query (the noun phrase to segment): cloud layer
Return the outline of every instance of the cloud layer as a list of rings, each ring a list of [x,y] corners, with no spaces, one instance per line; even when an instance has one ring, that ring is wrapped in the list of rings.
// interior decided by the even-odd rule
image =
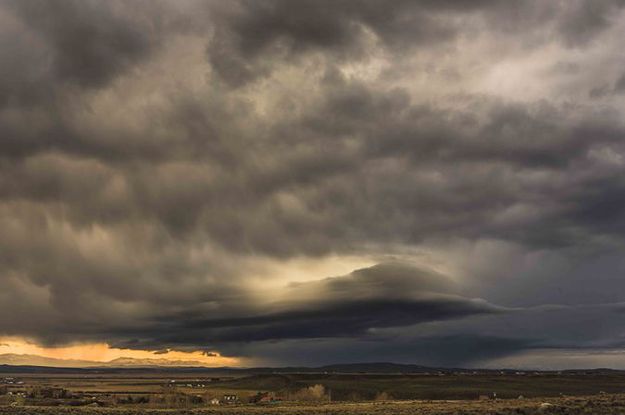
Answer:
[[[6,1],[0,2],[0,292],[0,335],[27,337],[47,346],[96,341],[137,349],[219,350],[222,354],[278,363],[329,363],[353,360],[390,360],[448,365],[486,364],[540,350],[578,349],[592,354],[620,347],[623,233],[625,222],[623,57],[618,53],[625,26],[623,1],[393,1],[131,1]],[[359,263],[353,269],[318,272],[304,264]],[[602,331],[585,315],[608,322]],[[577,319],[580,329],[563,329]]]

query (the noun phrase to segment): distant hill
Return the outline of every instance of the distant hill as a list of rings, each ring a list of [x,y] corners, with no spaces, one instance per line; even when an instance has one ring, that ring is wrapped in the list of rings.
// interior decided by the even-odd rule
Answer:
[[[201,362],[193,361],[158,359],[139,359],[124,357],[105,362],[101,362],[82,360],[59,359],[27,354],[0,354],[0,365],[39,367],[74,368],[185,368],[211,369],[204,366]],[[338,364],[319,367],[246,368],[217,368],[220,372],[225,369],[238,371],[260,373],[280,372],[301,373],[331,372],[352,373],[420,373],[435,370],[424,366],[377,362],[372,363]]]
[[[148,372],[214,374],[247,375],[288,374],[384,374],[467,373],[479,372],[484,373],[519,373],[517,369],[481,369],[437,368],[418,365],[381,362],[342,364],[336,364],[317,367],[262,367],[250,368],[210,367],[202,366],[201,362],[189,361],[174,361],[163,359],[144,359],[120,358],[107,362],[101,362],[57,359],[31,355],[0,354],[0,373],[103,373]],[[580,369],[576,370],[561,371],[567,373],[599,373],[622,372],[617,370],[605,369]],[[536,372],[532,370],[526,372]]]
[[[377,362],[373,363],[338,364],[315,367],[269,367],[247,368],[229,368],[225,367],[213,368],[203,366],[201,362],[191,361],[175,361],[164,359],[146,359],[120,358],[105,362],[99,362],[80,360],[70,360],[50,358],[33,355],[5,354],[0,354],[0,371],[5,372],[17,369],[31,371],[49,371],[53,369],[69,369],[94,370],[101,371],[130,369],[135,370],[143,369],[148,370],[216,372],[222,373],[226,372],[258,374],[278,373],[420,373],[450,369],[437,369],[416,365]]]
[[[143,367],[200,367],[204,365],[201,362],[191,361],[160,359],[137,359],[124,357],[115,359],[108,362],[102,362],[83,360],[61,359],[44,357],[36,355],[26,354],[0,354],[0,365],[25,366],[36,366],[66,368],[95,368],[106,367],[119,368],[130,367],[134,368]]]
[[[329,365],[318,368],[320,370],[326,372],[353,373],[419,373],[430,372],[440,370],[434,368],[417,365],[401,364],[381,362],[375,363],[366,363],[344,364],[339,364]]]
[[[154,366],[163,367],[196,367],[203,366],[203,363],[197,361],[179,360],[157,359],[147,358],[141,359],[121,357],[110,361],[105,364],[100,363],[96,366],[117,367],[156,367]]]
[[[0,354],[0,364],[4,365],[27,366],[45,366],[60,367],[75,368],[80,367],[93,366],[95,362],[83,360],[76,360],[51,358],[29,354]]]

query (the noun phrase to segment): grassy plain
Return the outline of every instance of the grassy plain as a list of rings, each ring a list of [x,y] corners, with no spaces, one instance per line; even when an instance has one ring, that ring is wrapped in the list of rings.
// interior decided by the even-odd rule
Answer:
[[[557,414],[625,414],[625,373],[614,371],[584,372],[503,374],[493,373],[467,374],[412,374],[270,373],[247,376],[153,373],[113,374],[2,374],[20,380],[20,386],[11,386],[14,392],[45,387],[60,387],[81,398],[80,406],[72,406],[72,399],[53,401],[54,406],[4,395],[0,397],[0,415],[74,415],[221,414],[241,415],[248,414],[352,415],[385,414],[411,415],[416,414],[518,414],[550,413]],[[203,398],[199,401],[171,406],[155,403],[150,397],[171,393],[172,388],[177,395]],[[262,406],[247,403],[250,397],[261,391],[271,392],[283,401]],[[326,394],[314,402],[303,402],[298,391],[322,384]],[[209,406],[210,399],[223,397],[224,394],[237,394],[240,404]],[[480,395],[492,396],[496,395],[497,399],[477,400]],[[145,397],[145,404],[137,404],[140,397]],[[106,404],[96,408],[95,401]]]
[[[374,400],[382,391],[392,398],[401,400],[412,399],[475,399],[480,395],[495,393],[497,397],[507,399],[523,396],[527,398],[534,397],[597,394],[601,392],[610,393],[625,393],[625,374],[621,372],[596,372],[587,374],[574,373],[570,374],[545,373],[535,374],[511,375],[482,374],[476,375],[435,375],[367,374],[286,374],[258,375],[232,379],[212,385],[212,387],[222,387],[231,390],[250,391],[267,390],[279,392],[297,391],[302,388],[320,384],[330,391],[333,400],[346,401]]]
[[[76,375],[22,374],[5,374],[23,380],[25,388],[37,386],[52,386],[61,387],[75,393],[94,394],[104,393],[123,394],[143,394],[160,393],[165,385],[175,385],[178,391],[186,394],[219,395],[234,393],[244,398],[260,391],[272,391],[286,398],[290,394],[314,385],[323,385],[334,401],[354,401],[373,400],[382,392],[395,399],[476,399],[479,395],[495,393],[497,397],[506,399],[515,398],[521,395],[527,398],[566,395],[589,395],[601,393],[625,393],[625,372],[606,372],[587,373],[547,373],[515,375],[481,374],[476,375],[460,374],[433,375],[411,374],[297,374],[263,374],[237,377],[212,375],[208,378],[197,374],[154,374],[102,375],[96,374]]]
[[[603,415],[625,414],[625,394],[615,395],[604,394],[590,396],[501,400],[483,401],[474,400],[416,401],[402,401],[347,403],[283,404],[267,407],[243,405],[181,409],[118,408],[54,407],[0,407],[0,413],[4,415],[249,415],[281,415],[285,414],[300,415],[447,415],[493,415],[567,414],[572,415],[584,414]]]

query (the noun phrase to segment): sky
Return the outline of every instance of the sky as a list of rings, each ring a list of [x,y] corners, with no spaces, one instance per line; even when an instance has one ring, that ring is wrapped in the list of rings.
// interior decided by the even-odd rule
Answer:
[[[109,0],[0,0],[0,352],[103,361],[120,357],[194,358],[213,366],[279,366],[384,361],[458,367],[577,368],[602,367],[625,368],[625,79],[625,0],[424,0],[420,1],[344,0]]]

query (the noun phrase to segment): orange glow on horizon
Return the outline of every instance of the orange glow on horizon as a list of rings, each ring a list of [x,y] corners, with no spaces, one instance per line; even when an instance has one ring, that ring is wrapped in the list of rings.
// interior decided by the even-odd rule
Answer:
[[[104,363],[120,358],[145,359],[162,359],[170,361],[196,362],[208,367],[231,366],[241,366],[241,359],[233,357],[225,357],[216,352],[210,352],[215,354],[209,356],[199,351],[193,352],[169,351],[165,353],[157,353],[152,351],[111,348],[107,343],[97,343],[81,344],[59,347],[42,347],[33,342],[21,338],[9,337],[0,337],[0,354],[33,355],[48,358],[68,360],[75,360]]]

